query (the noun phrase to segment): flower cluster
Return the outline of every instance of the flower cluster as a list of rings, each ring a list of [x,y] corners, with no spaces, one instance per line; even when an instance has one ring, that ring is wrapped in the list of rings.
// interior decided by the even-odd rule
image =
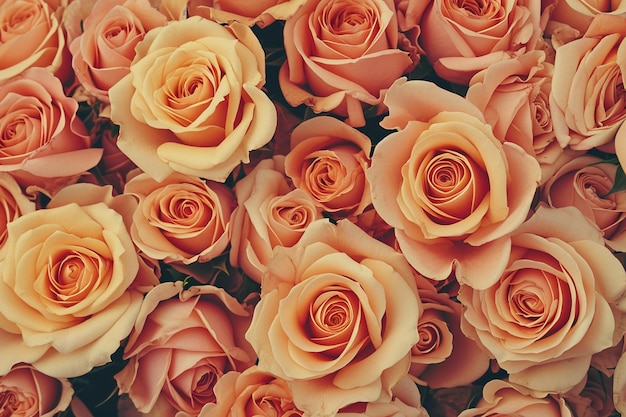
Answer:
[[[141,416],[188,417],[298,416],[307,417],[464,417],[501,415],[561,417],[611,417],[626,413],[626,173],[626,3],[569,0],[0,0],[0,416],[57,417]]]

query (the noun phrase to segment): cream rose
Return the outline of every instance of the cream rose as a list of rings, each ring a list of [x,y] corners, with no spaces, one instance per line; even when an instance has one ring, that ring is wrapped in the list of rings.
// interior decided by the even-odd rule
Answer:
[[[329,216],[336,219],[360,215],[371,203],[370,188],[365,175],[366,170],[370,164],[371,142],[369,137],[336,118],[325,116],[320,116],[305,121],[296,127],[291,136],[291,149],[285,159],[285,171],[297,188],[306,192]]]
[[[307,0],[259,0],[243,2],[239,0],[192,0],[188,2],[189,15],[198,15],[223,23],[230,23],[237,21],[250,26],[256,25],[263,28],[271,24],[277,20],[285,20],[291,17]]]
[[[130,67],[130,73],[110,89],[111,117],[121,128],[118,145],[134,163],[157,181],[161,181],[174,171],[222,182],[239,163],[249,161],[249,152],[266,144],[272,138],[276,125],[276,111],[274,105],[261,89],[265,81],[264,52],[258,40],[247,26],[237,23],[225,26],[201,17],[193,17],[151,30],[137,46],[135,58]]]
[[[517,145],[509,142],[502,143],[494,135],[478,109],[462,98],[425,81],[408,81],[401,79],[389,89],[385,101],[391,113],[380,123],[384,127],[399,130],[385,137],[375,148],[367,175],[371,185],[373,205],[382,219],[394,228],[399,247],[413,266],[425,277],[445,281],[454,270],[458,280],[478,288],[486,288],[498,279],[506,264],[509,254],[511,232],[525,220],[541,175],[538,162]]]
[[[56,377],[73,377],[85,374],[94,367],[107,363],[122,341],[130,333],[142,301],[142,293],[139,287],[155,281],[154,273],[139,259],[128,231],[126,223],[136,204],[131,196],[111,197],[111,189],[88,184],[76,184],[64,188],[50,202],[47,208],[28,213],[8,224],[8,236],[5,246],[5,257],[0,269],[0,353],[3,357],[0,374],[7,372],[12,365],[22,362],[31,363],[37,370]]]
[[[71,41],[69,48],[72,55],[72,66],[76,76],[82,87],[101,101],[109,103],[108,90],[116,83],[129,73],[129,67],[135,55],[135,47],[143,38],[148,31],[154,28],[165,25],[166,17],[155,9],[148,0],[97,0],[82,23],[83,32]]]
[[[33,67],[42,67],[53,73],[57,74],[63,81],[67,81],[65,77],[64,61],[68,59],[64,55],[65,39],[58,14],[63,10],[55,10],[44,0],[1,0],[0,5],[0,56],[0,80],[5,80],[23,73],[27,69]],[[65,65],[69,68],[69,61]]]
[[[617,131],[626,118],[626,96],[624,88],[624,80],[626,76],[626,18],[612,15],[598,15],[594,19],[583,37],[569,42],[557,48],[554,66],[554,75],[550,100],[554,129],[558,140],[576,150],[587,150],[599,147],[610,152],[614,151],[614,139]]]
[[[476,406],[461,412],[457,417],[482,417],[502,415],[508,415],[520,417],[534,417],[538,416],[547,417],[574,417],[574,414],[564,399],[558,396],[535,393],[522,387],[503,380],[496,379],[488,382],[483,389],[483,394],[481,399]]]
[[[65,96],[61,82],[47,70],[40,68],[30,68],[18,76],[0,82],[0,168],[0,172],[8,172],[15,177],[22,187],[38,186],[53,194],[57,189],[74,181],[80,175],[97,164],[102,154],[102,149],[91,148],[91,142],[84,125],[76,114],[78,107],[76,100]]]
[[[602,230],[606,243],[611,249],[622,252],[626,251],[626,222],[626,194],[622,192],[609,193],[614,184],[618,166],[593,156],[581,156],[566,163],[555,172],[543,186],[541,192],[541,199],[552,207],[560,207],[573,206],[580,210],[588,220],[595,224]]]
[[[234,189],[238,203],[232,215],[230,261],[233,266],[241,268],[247,276],[259,283],[276,246],[290,247],[296,244],[310,223],[323,217],[322,212],[304,191],[295,189],[290,186],[284,173],[284,157],[276,156],[271,159],[261,160],[250,173],[236,183]]]
[[[499,280],[487,289],[479,290],[462,285],[457,297],[464,307],[462,329],[464,333],[479,343],[508,373],[511,381],[537,391],[565,393],[583,380],[587,373],[593,355],[617,344],[624,334],[623,323],[626,316],[626,272],[617,258],[605,247],[601,232],[574,207],[554,209],[541,206],[532,217],[513,233],[511,255],[506,268]]]
[[[70,405],[74,391],[69,381],[65,378],[57,379],[44,374],[27,364],[17,364],[5,375],[0,377],[0,411],[7,416],[42,417],[52,417],[64,410]]]
[[[418,340],[417,323],[421,310],[411,268],[400,253],[371,237],[348,220],[341,220],[335,225],[323,219],[310,224],[298,244],[290,248],[277,247],[261,283],[261,299],[255,309],[250,327],[246,335],[259,357],[258,368],[289,381],[295,405],[301,410],[314,416],[333,415],[342,407],[357,402],[390,401],[392,394],[391,389],[407,372],[410,361],[410,349]]]
[[[124,358],[130,361],[115,377],[121,393],[127,393],[138,410],[143,413],[149,413],[161,396],[176,410],[196,416],[205,404],[215,401],[214,385],[228,371],[242,371],[253,365],[256,357],[243,335],[251,320],[248,311],[221,288],[207,285],[183,289],[182,281],[172,283],[162,283],[147,294],[127,344],[124,349]]]
[[[469,1],[465,2],[434,0],[425,10],[420,21],[421,34],[419,39],[428,60],[441,78],[459,84],[467,85],[474,74],[499,61],[513,57],[537,48],[542,32],[540,25],[541,3],[533,0],[490,0],[482,2]]]
[[[131,236],[136,245],[146,256],[155,260],[162,260],[167,263],[188,265],[198,262],[206,262],[222,254],[229,244],[230,218],[236,202],[232,191],[223,184],[205,180],[195,177],[174,173],[161,182],[157,182],[145,173],[139,173],[127,182],[124,192],[138,198],[138,206],[134,214],[131,229]]]
[[[347,123],[354,126],[361,126],[365,124],[364,108],[380,106],[386,89],[399,77],[407,72],[412,64],[408,53],[399,49],[398,25],[393,0],[349,0],[341,1],[321,0],[309,0],[285,23],[284,38],[287,60],[280,70],[279,79],[280,87],[287,102],[294,107],[304,103],[317,113],[330,112],[347,118]]]

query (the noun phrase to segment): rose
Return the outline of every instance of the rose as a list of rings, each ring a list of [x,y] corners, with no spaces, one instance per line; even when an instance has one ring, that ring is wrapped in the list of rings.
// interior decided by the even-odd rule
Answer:
[[[261,283],[261,300],[256,306],[250,327],[245,335],[259,356],[258,369],[290,381],[295,405],[301,410],[312,415],[332,415],[344,406],[357,402],[390,401],[392,388],[408,371],[411,347],[418,341],[417,324],[421,309],[411,269],[401,254],[371,237],[348,220],[340,220],[336,225],[325,220],[318,220],[310,224],[298,243],[291,248],[277,247]]]
[[[490,364],[490,359],[473,340],[469,339],[462,333],[460,325],[462,310],[461,304],[451,298],[448,293],[437,291],[430,281],[416,274],[416,280],[423,312],[418,321],[419,340],[411,350],[411,366],[409,374],[421,383],[425,384],[434,389],[457,387],[470,384],[485,374]]]
[[[599,0],[560,0],[566,2],[572,9],[584,15],[593,16],[600,14],[624,15],[626,12],[626,4],[619,2],[615,2]]]
[[[216,403],[207,403],[197,417],[265,416],[270,417],[277,415],[302,416],[303,414],[293,403],[292,394],[287,382],[268,373],[260,371],[256,366],[252,366],[242,372],[231,371],[225,374],[215,385],[215,390]]]
[[[607,245],[615,251],[626,251],[626,239],[624,218],[626,220],[626,195],[620,192],[610,193],[616,178],[617,165],[605,161],[600,158],[592,156],[581,156],[566,163],[556,171],[542,187],[541,200],[546,202],[550,207],[558,207],[573,206],[580,210],[588,220],[597,225],[602,231]]]
[[[510,241],[509,233],[525,220],[541,175],[538,162],[514,143],[502,143],[494,135],[479,110],[462,98],[425,81],[408,81],[401,79],[390,88],[385,99],[390,114],[380,123],[384,128],[399,130],[385,137],[374,149],[371,166],[367,172],[372,192],[372,202],[379,215],[394,228],[399,247],[409,261],[422,275],[435,280],[446,280],[454,270],[458,280],[473,286],[484,288],[497,280],[505,265],[509,255]]]
[[[0,410],[8,416],[43,417],[53,417],[68,407],[72,398],[74,391],[68,379],[57,379],[44,374],[26,364],[17,364],[5,375],[0,377]]]
[[[191,17],[150,31],[136,47],[137,54],[130,67],[130,73],[109,90],[112,120],[120,126],[119,147],[133,162],[157,181],[161,181],[174,171],[222,182],[239,162],[249,162],[249,151],[265,145],[271,138],[276,125],[276,110],[270,99],[260,89],[265,81],[264,54],[259,41],[247,26],[236,23],[226,26],[198,17]]]
[[[371,141],[366,135],[335,118],[326,116],[320,116],[303,122],[294,129],[291,138],[291,150],[285,157],[285,172],[292,180],[295,186],[308,194],[318,206],[335,219],[359,215],[371,204],[369,185],[365,176],[365,171],[370,164]]]
[[[459,84],[467,85],[473,75],[496,62],[516,56],[537,48],[541,36],[540,17],[540,3],[532,0],[492,0],[479,4],[472,2],[450,2],[443,0],[435,0],[424,10],[420,23],[421,30],[420,43],[426,53],[426,57],[441,78]]]
[[[505,271],[497,282],[482,291],[462,286],[457,297],[465,308],[461,327],[464,333],[479,343],[509,374],[510,381],[538,391],[565,393],[585,377],[593,355],[616,344],[624,336],[623,323],[625,316],[626,271],[617,258],[605,247],[601,232],[588,221],[580,211],[573,207],[553,209],[542,206],[512,236],[511,256]]]
[[[0,80],[5,80],[23,73],[27,69],[31,67],[42,67],[53,73],[57,74],[63,81],[67,81],[65,75],[64,62],[68,58],[64,56],[65,40],[59,17],[54,9],[44,0],[2,0],[0,4],[0,54]]]
[[[307,0],[260,0],[247,2],[243,2],[236,0],[208,0],[210,1],[191,0],[188,5],[189,15],[198,15],[223,23],[230,23],[237,21],[250,26],[257,25],[262,28],[267,26],[278,20],[286,20],[296,13],[297,9],[304,4]]]
[[[589,369],[586,377],[578,387],[563,395],[568,404],[573,411],[575,415],[586,415],[587,413],[596,417],[608,417],[614,414],[614,407],[612,393],[613,381],[608,375],[593,367],[593,364]]]
[[[83,87],[101,101],[109,103],[108,90],[116,83],[128,74],[130,65],[135,55],[135,47],[143,38],[148,31],[156,27],[165,25],[166,17],[155,9],[147,0],[97,0],[82,23],[83,32],[71,41],[69,48],[73,57],[72,66],[78,80]]]
[[[393,0],[360,0],[324,1],[308,0],[293,16],[286,20],[284,31],[285,49],[287,60],[281,68],[279,76],[280,87],[287,102],[294,107],[304,103],[318,113],[328,111],[347,118],[346,123],[355,126],[365,125],[363,106],[377,106],[381,104],[384,92],[397,78],[408,71],[412,63],[408,53],[398,49],[398,31]]]
[[[321,209],[317,208],[314,202],[304,191],[295,189],[288,184],[284,171],[284,157],[276,156],[272,159],[262,160],[250,173],[236,183],[234,190],[237,197],[238,204],[233,213],[232,217],[230,261],[233,266],[240,267],[253,280],[260,283],[262,274],[266,269],[266,264],[272,256],[274,247],[279,246],[289,247],[295,245],[310,223],[322,217]]]
[[[587,150],[600,147],[613,153],[614,148],[613,143],[617,130],[626,118],[626,97],[623,83],[626,76],[626,18],[609,15],[598,15],[594,19],[583,37],[569,42],[557,48],[554,69],[555,77],[553,81],[550,102],[555,133],[560,143],[568,144],[572,149]]]
[[[15,177],[22,187],[37,186],[44,188],[50,193],[76,179],[80,174],[96,165],[102,153],[100,149],[90,148],[91,144],[84,125],[77,116],[78,103],[73,99],[65,96],[60,80],[43,68],[31,68],[16,77],[0,82],[0,145],[2,149],[0,156],[0,171],[9,172]]]
[[[64,188],[50,202],[46,208],[25,214],[8,224],[8,236],[5,246],[5,256],[0,271],[0,353],[3,358],[0,368],[0,374],[7,372],[12,365],[21,362],[31,363],[37,370],[56,377],[72,377],[85,374],[94,367],[107,363],[124,338],[130,333],[142,300],[140,287],[155,282],[154,274],[140,260],[131,239],[123,216],[131,213],[136,204],[131,196],[111,197],[111,188],[98,187],[90,184],[76,184]]]
[[[254,364],[254,353],[245,340],[244,333],[250,321],[249,315],[242,305],[220,288],[208,285],[194,286],[184,291],[182,281],[172,283],[164,283],[157,286],[146,295],[133,330],[124,349],[124,356],[129,362],[115,377],[121,393],[127,393],[137,409],[143,413],[149,413],[161,395],[177,410],[194,415],[199,413],[204,404],[215,401],[214,384],[228,371],[243,371]]]
[[[150,258],[168,263],[188,265],[198,262],[206,262],[222,254],[229,244],[230,220],[231,214],[236,204],[233,192],[223,184],[177,173],[172,174],[161,182],[157,182],[144,173],[139,173],[127,182],[124,192],[138,198],[138,206],[134,214],[131,229],[131,237],[139,249]]]
[[[548,167],[554,164],[562,153],[566,143],[561,144],[557,141],[553,130],[549,102],[553,72],[553,66],[545,60],[545,51],[533,50],[514,58],[493,63],[472,77],[466,96],[467,100],[484,113],[486,121],[493,127],[494,135],[502,140],[518,144],[528,153],[536,158],[543,167]],[[549,170],[544,168],[543,183],[550,174]]]
[[[2,201],[2,206],[0,210],[0,259],[4,258],[4,245],[7,239],[8,234],[7,229],[7,224],[24,214],[35,211],[35,204],[26,197],[15,180],[7,173],[0,173],[0,201]]]
[[[543,417],[574,417],[573,413],[563,398],[555,395],[547,395],[533,392],[504,380],[495,379],[488,382],[483,388],[483,396],[476,406],[465,410],[460,413],[457,417],[472,417],[502,415],[513,415],[521,417],[534,417],[540,415]]]

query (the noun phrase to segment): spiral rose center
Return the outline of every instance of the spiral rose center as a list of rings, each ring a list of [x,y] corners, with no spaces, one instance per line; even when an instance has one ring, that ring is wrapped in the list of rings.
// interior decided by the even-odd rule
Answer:
[[[0,393],[0,417],[10,417],[18,410],[20,402],[17,396],[14,392],[10,391],[4,391]]]
[[[355,316],[352,305],[358,305],[358,301],[353,293],[335,290],[326,293],[319,297],[311,307],[311,314],[312,332],[315,338],[324,338],[340,334],[350,329],[354,321]]]
[[[433,323],[428,322],[426,323],[421,323],[418,327],[419,340],[415,346],[413,350],[420,354],[425,354],[436,350],[439,345],[442,338],[441,330]]]
[[[0,27],[0,42],[4,43],[16,36],[27,33],[32,28],[43,12],[43,5],[32,2],[20,2],[16,4],[9,3]]]
[[[499,1],[489,0],[455,0],[454,8],[462,12],[467,15],[484,18],[501,18],[505,12]]]
[[[72,305],[82,300],[97,284],[100,278],[107,276],[107,272],[111,266],[109,261],[103,259],[95,254],[86,254],[75,251],[63,251],[51,256],[49,263],[49,280],[51,293],[50,298],[66,305]]]

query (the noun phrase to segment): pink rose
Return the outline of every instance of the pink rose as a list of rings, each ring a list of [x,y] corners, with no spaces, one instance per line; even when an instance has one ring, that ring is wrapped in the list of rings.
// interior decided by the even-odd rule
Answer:
[[[390,401],[392,388],[407,372],[410,361],[410,349],[418,341],[417,324],[421,309],[411,269],[401,254],[371,237],[348,220],[340,220],[336,225],[325,220],[319,220],[310,224],[298,243],[291,248],[277,247],[261,283],[261,299],[255,309],[250,327],[245,335],[259,356],[258,369],[290,381],[295,405],[301,410],[312,415],[334,415],[341,407],[358,402]]]
[[[254,364],[255,355],[243,337],[250,321],[249,315],[242,305],[220,288],[208,285],[192,287],[184,291],[182,281],[172,283],[162,283],[147,294],[134,327],[124,351],[124,358],[130,361],[115,377],[121,393],[127,393],[138,410],[143,413],[149,413],[161,396],[175,409],[196,416],[205,404],[215,402],[214,385],[228,371],[243,371]]]
[[[0,155],[0,171],[11,173],[22,187],[35,185],[44,188],[51,194],[64,185],[77,179],[79,175],[97,164],[102,153],[101,149],[91,148],[91,143],[84,126],[76,114],[78,103],[73,99],[65,96],[60,80],[43,68],[31,68],[16,77],[0,82],[0,129],[2,153]]]
[[[167,263],[188,265],[198,262],[206,262],[222,254],[228,245],[229,241],[230,218],[236,202],[232,191],[223,184],[177,173],[172,174],[161,182],[157,182],[145,173],[139,173],[127,182],[124,192],[138,198],[138,206],[133,216],[131,235],[136,245],[146,256],[155,260],[162,260]]]
[[[486,121],[493,127],[494,135],[502,141],[516,143],[539,161],[542,167],[553,165],[562,153],[566,143],[561,144],[556,139],[553,129],[549,101],[554,66],[545,61],[545,51],[534,50],[514,58],[496,62],[478,73],[471,80],[465,98],[484,113]],[[549,172],[544,172],[542,183],[549,177]]]
[[[407,72],[412,63],[408,53],[399,49],[397,20],[393,0],[350,0],[339,2],[328,0],[310,0],[285,22],[284,39],[287,59],[279,74],[280,87],[288,103],[294,107],[304,103],[317,113],[330,112],[348,118],[347,123],[354,126],[365,125],[364,107],[381,105],[385,90],[399,77]]]
[[[69,407],[74,391],[68,379],[57,379],[44,374],[27,364],[17,364],[6,374],[0,377],[0,410],[4,415],[11,416],[38,417],[52,417]]]
[[[535,393],[522,387],[503,380],[496,379],[490,381],[484,386],[482,399],[473,407],[461,412],[457,417],[483,417],[505,415],[520,417],[534,417],[538,416],[547,417],[575,417],[572,411],[563,398],[555,395],[550,395]]]
[[[276,110],[272,102],[261,89],[265,81],[265,66],[263,49],[251,29],[237,22],[227,27],[197,16],[152,29],[137,46],[135,58],[130,67],[130,73],[110,89],[111,119],[121,127],[118,147],[139,167],[157,181],[163,181],[172,171],[222,182],[238,164],[249,162],[249,152],[266,144],[272,138],[276,125]]]
[[[0,201],[2,201],[2,206],[0,210],[0,259],[4,258],[4,246],[8,236],[7,225],[21,216],[21,215],[35,211],[35,203],[29,200],[24,194],[14,178],[7,173],[0,173]]]
[[[188,7],[190,16],[199,15],[221,23],[230,23],[237,21],[250,26],[257,25],[262,28],[267,26],[278,20],[285,20],[291,17],[307,0],[259,0],[243,2],[239,0],[190,0]]]
[[[626,222],[626,194],[622,192],[608,194],[614,184],[618,166],[594,156],[581,156],[566,163],[556,171],[542,187],[541,199],[552,207],[559,207],[574,206],[584,214],[587,219],[598,226],[602,231],[606,243],[611,249],[622,252],[626,251]]]
[[[610,152],[614,151],[613,143],[617,130],[626,118],[626,96],[624,92],[623,81],[626,77],[626,18],[609,15],[597,15],[584,36],[560,46],[556,51],[552,89],[550,100],[554,129],[559,142],[577,150],[587,150],[599,147]]]
[[[511,381],[537,391],[565,393],[585,378],[593,355],[618,343],[625,333],[622,324],[626,316],[626,273],[622,264],[605,246],[601,233],[574,207],[553,209],[540,206],[533,216],[513,233],[511,255],[506,268],[499,280],[488,288],[480,290],[462,286],[457,297],[464,307],[462,329],[465,334],[479,343],[508,373]]]
[[[446,280],[454,270],[458,280],[478,288],[486,288],[498,279],[507,262],[510,246],[510,233],[525,220],[539,182],[541,173],[538,162],[517,145],[509,142],[501,143],[476,107],[461,97],[424,81],[408,81],[401,79],[389,89],[385,101],[391,113],[380,124],[386,128],[399,130],[384,138],[375,148],[367,175],[371,185],[373,205],[383,219],[394,228],[400,249],[418,272],[430,279]]]
[[[433,0],[425,10],[420,22],[421,32],[420,43],[426,53],[426,57],[441,78],[459,84],[467,85],[473,75],[494,63],[517,56],[537,48],[542,31],[540,25],[540,2],[533,0],[490,0],[478,5],[472,2],[450,2],[443,0]]]
[[[49,375],[59,377],[73,377],[85,374],[94,367],[108,363],[112,355],[131,331],[143,299],[140,287],[155,282],[154,273],[139,259],[127,227],[136,204],[131,196],[111,197],[111,187],[100,187],[90,184],[76,184],[64,188],[50,202],[46,208],[25,214],[8,224],[8,236],[5,246],[5,257],[0,269],[0,353],[3,358],[0,368],[0,373],[6,373],[12,365],[21,362],[31,363],[37,369]]]
[[[290,186],[284,173],[284,157],[276,156],[272,159],[262,160],[250,173],[236,183],[234,189],[238,203],[232,215],[230,261],[233,266],[240,267],[250,278],[259,283],[276,246],[290,247],[296,244],[310,223],[323,217],[320,209],[316,207],[315,203],[304,191],[295,189]]]
[[[0,55],[0,80],[5,80],[23,73],[27,69],[33,67],[42,67],[49,71],[58,75],[65,82],[65,74],[64,62],[68,60],[66,55],[64,34],[60,22],[62,9],[56,10],[44,0],[1,0],[0,5]]]
[[[419,340],[411,350],[411,366],[409,374],[421,383],[425,384],[434,389],[456,387],[470,384],[482,376],[489,369],[490,359],[473,340],[469,339],[462,333],[460,325],[462,313],[461,304],[451,298],[449,294],[437,291],[429,281],[418,275],[416,279],[423,312],[418,321]]]
[[[302,416],[303,412],[294,405],[291,391],[287,382],[268,373],[259,370],[257,366],[252,366],[242,372],[231,371],[225,374],[215,385],[215,390],[216,403],[207,403],[197,417],[209,417],[264,416],[269,417],[278,416]]]
[[[146,32],[156,27],[165,25],[166,17],[155,9],[148,0],[97,0],[90,12],[82,22],[83,33],[73,39],[69,47],[73,57],[72,64],[76,76],[83,87],[101,101],[109,103],[108,90],[116,83],[129,73],[129,67],[135,55],[135,45],[144,38]]]
[[[371,141],[367,136],[339,120],[328,116],[320,116],[305,121],[295,128],[291,137],[291,150],[285,157],[285,172],[292,180],[295,186],[308,194],[318,206],[335,219],[359,215],[371,204],[370,189],[364,172],[370,166]]]

